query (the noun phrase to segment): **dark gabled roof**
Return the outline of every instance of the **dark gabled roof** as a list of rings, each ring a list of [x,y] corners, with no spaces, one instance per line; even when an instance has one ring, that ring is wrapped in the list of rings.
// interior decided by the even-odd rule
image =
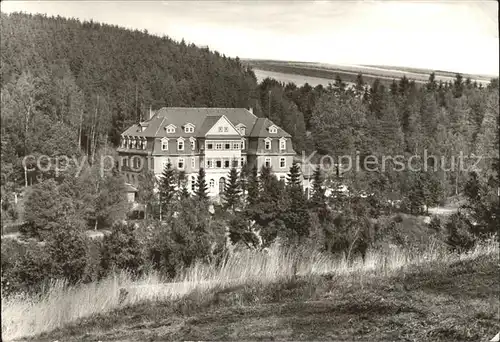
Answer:
[[[241,123],[247,127],[245,137],[292,137],[278,126],[278,134],[270,134],[268,131],[269,126],[273,125],[273,122],[266,118],[258,118],[248,110],[244,108],[202,108],[180,107],[163,107],[155,112],[152,118],[140,124],[135,124],[128,128],[122,135],[151,137],[155,137],[159,138],[163,137],[174,138],[182,137],[186,138],[193,137],[203,137],[214,124],[224,115],[234,127]],[[183,127],[188,123],[194,124],[195,128],[194,133],[185,133]],[[166,134],[165,127],[171,124],[176,125],[176,133]],[[141,125],[146,128],[141,133]]]
[[[249,136],[252,137],[290,137],[292,136],[276,125],[270,120],[267,118],[258,118],[251,132]],[[273,125],[274,125],[278,128],[277,133],[269,133],[268,128]]]
[[[222,115],[218,115],[214,116],[206,116],[202,124],[199,128],[196,133],[196,136],[200,137],[204,137],[207,133],[222,117]]]

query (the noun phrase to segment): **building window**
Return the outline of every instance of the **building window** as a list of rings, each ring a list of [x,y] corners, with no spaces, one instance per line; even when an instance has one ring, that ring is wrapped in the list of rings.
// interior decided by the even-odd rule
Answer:
[[[281,159],[280,157],[280,168],[286,168],[286,158],[282,157]]]
[[[245,166],[245,159],[243,156],[240,160],[240,164],[242,168],[244,164]]]
[[[267,167],[271,167],[271,158],[267,157],[265,159],[265,166]]]
[[[194,152],[196,145],[195,146],[196,142],[194,139],[193,139],[190,140],[191,150],[193,150]]]
[[[175,133],[175,126],[171,125],[169,126],[167,126],[166,131],[168,133]]]
[[[128,158],[124,158],[123,161],[123,166],[128,167]]]
[[[213,166],[213,161],[210,159],[208,159],[206,165],[207,163],[207,168],[212,168]]]
[[[238,160],[237,159],[233,159],[232,163],[232,167],[237,168],[238,166]]]
[[[164,151],[168,150],[168,139],[163,139],[161,142],[161,149]]]
[[[245,131],[246,131],[245,127],[241,127],[240,129],[240,133],[241,135],[245,135]]]
[[[195,167],[196,161],[195,163],[195,159],[193,156],[191,159],[191,168],[194,169]]]
[[[223,132],[224,131],[224,127],[220,126],[219,128],[218,126],[218,132]]]
[[[229,168],[230,166],[230,160],[224,160],[224,168]]]
[[[220,160],[216,160],[216,168],[221,168],[222,166],[222,161]]]
[[[214,179],[210,179],[209,183],[209,187],[212,188],[216,187],[215,186],[215,182]]]
[[[215,145],[215,149],[218,150],[222,150],[222,143],[216,143]]]
[[[147,140],[143,140],[143,143],[142,148],[145,149],[146,149],[147,145]]]
[[[211,142],[207,142],[206,146],[207,150],[212,150],[213,148],[213,143]]]
[[[228,132],[229,131],[228,127],[224,127],[224,132]]]
[[[240,148],[240,143],[238,142],[234,143],[233,144],[233,150],[239,150]]]
[[[191,125],[189,124],[184,127],[184,132],[187,133],[193,133],[194,131],[194,127]]]
[[[178,140],[177,144],[178,143],[177,149],[180,151],[184,150],[184,141],[182,140]]]
[[[226,150],[230,150],[231,148],[231,144],[228,142],[227,141],[224,145],[224,149]]]
[[[244,150],[245,148],[245,139],[242,139],[241,142],[241,149]]]
[[[286,141],[285,139],[281,139],[280,142],[280,150],[286,150]]]
[[[270,150],[271,148],[271,140],[265,140],[265,148],[266,150]]]
[[[184,169],[184,158],[179,158],[178,161],[178,169]]]
[[[137,142],[135,138],[133,139],[132,140],[132,147],[130,148],[136,148],[136,144]]]
[[[275,133],[273,134],[277,133],[277,127],[273,125],[274,126],[270,126],[269,128],[269,132],[271,133]]]

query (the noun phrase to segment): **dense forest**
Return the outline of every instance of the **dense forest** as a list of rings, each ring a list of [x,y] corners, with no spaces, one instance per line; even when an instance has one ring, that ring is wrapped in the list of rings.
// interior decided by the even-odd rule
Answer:
[[[16,14],[8,15],[1,13],[1,32],[2,140],[18,156],[36,152],[52,155],[56,153],[72,154],[81,148],[90,155],[107,141],[117,143],[121,132],[134,122],[144,119],[150,108],[157,109],[163,106],[255,107],[256,80],[252,71],[243,67],[238,59],[231,59],[217,53],[165,37],[151,36],[148,32],[132,31],[113,26],[58,17],[48,17],[40,15]]]
[[[277,238],[291,244],[304,243],[329,252],[364,252],[395,223],[390,221],[395,211],[417,215],[455,195],[465,195],[467,215],[457,214],[447,224],[450,246],[471,248],[476,237],[497,232],[500,218],[497,190],[499,185],[498,172],[499,84],[494,78],[486,88],[457,74],[453,83],[436,82],[433,73],[426,84],[420,85],[404,77],[387,86],[376,80],[368,85],[359,74],[354,86],[347,86],[340,77],[327,86],[284,84],[268,78],[258,84],[253,71],[238,60],[183,42],[104,24],[38,15],[1,13],[1,145],[2,224],[9,219],[17,221],[17,194],[23,186],[29,190],[24,193],[23,237],[49,241],[46,248],[37,244],[13,246],[2,258],[2,284],[9,279],[20,287],[35,285],[48,277],[66,277],[74,281],[98,279],[116,268],[142,269],[149,263],[170,275],[200,259],[214,258],[213,245],[222,256],[226,228],[232,242],[253,246],[270,246]],[[148,111],[162,106],[253,107],[256,115],[268,117],[291,134],[295,150],[312,154],[311,163],[322,163],[323,157],[359,156],[361,163],[370,157],[399,156],[405,161],[414,160],[413,168],[399,169],[395,160],[388,160],[385,169],[325,172],[315,168],[311,197],[305,196],[298,164],[292,165],[286,184],[277,180],[269,168],[233,170],[214,219],[209,215],[204,171],[200,168],[195,196],[190,196],[185,187],[185,176],[168,166],[159,180],[149,173],[141,174],[138,192],[139,201],[150,205],[146,209],[147,221],[138,229],[132,224],[118,223],[128,212],[123,180],[115,169],[102,174],[94,161],[101,155],[112,153],[122,131],[132,123],[145,118]],[[89,157],[76,178],[72,168],[61,174],[39,171],[35,164],[28,175],[22,167],[23,156],[33,155]],[[84,232],[90,227],[113,230],[101,243],[90,243]],[[349,195],[337,191],[340,184],[348,186]],[[462,154],[466,157],[461,168],[455,158]],[[437,232],[445,225],[434,222]],[[327,185],[333,192],[327,196],[325,189]]]

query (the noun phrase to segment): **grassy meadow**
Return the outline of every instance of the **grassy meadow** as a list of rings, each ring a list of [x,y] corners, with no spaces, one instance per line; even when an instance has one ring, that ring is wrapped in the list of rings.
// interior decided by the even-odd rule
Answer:
[[[136,280],[124,272],[97,283],[68,287],[62,281],[51,284],[42,295],[35,297],[24,295],[2,299],[2,340],[70,341],[91,340],[178,340],[221,339],[250,340],[274,338],[284,340],[336,339],[473,340],[496,334],[499,317],[498,280],[498,244],[494,240],[478,245],[466,254],[451,253],[437,244],[431,244],[424,250],[416,251],[394,248],[369,253],[364,263],[358,259],[348,264],[344,259],[306,250],[288,250],[276,245],[265,251],[244,251],[232,253],[222,265],[197,264],[183,272],[182,276],[172,280],[163,279],[153,272]]]

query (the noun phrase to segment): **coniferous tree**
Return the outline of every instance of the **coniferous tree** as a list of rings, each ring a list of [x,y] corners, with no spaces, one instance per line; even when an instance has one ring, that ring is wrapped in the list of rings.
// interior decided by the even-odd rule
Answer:
[[[411,214],[421,214],[423,207],[425,204],[426,191],[425,184],[424,180],[420,172],[413,174],[411,181],[408,197],[409,207]]]
[[[240,183],[238,179],[238,174],[237,169],[233,167],[230,171],[228,181],[225,186],[223,196],[225,204],[225,207],[230,209],[234,211],[241,202],[241,192]]]
[[[171,211],[172,206],[176,193],[176,183],[177,183],[175,171],[172,167],[171,163],[169,161],[165,167],[159,181],[159,186],[160,208],[162,215],[168,215]]]
[[[334,92],[338,95],[339,95],[344,93],[346,89],[346,85],[342,80],[340,76],[340,75],[337,74],[335,78],[334,88]]]
[[[408,78],[404,75],[400,80],[399,85],[399,93],[401,96],[405,96],[408,94],[409,86],[409,82]]]
[[[245,207],[247,193],[248,187],[248,178],[251,171],[248,165],[248,163],[246,163],[242,165],[239,177],[240,186],[242,198],[242,203]]]
[[[433,92],[436,90],[437,86],[437,84],[435,78],[435,74],[433,71],[429,76],[428,83],[427,81],[426,87],[428,91]]]
[[[365,83],[363,77],[361,73],[358,73],[357,77],[356,78],[356,83],[355,87],[356,95],[358,95],[358,96],[363,94],[364,90]]]
[[[312,192],[311,196],[310,201],[311,208],[317,210],[321,210],[325,208],[326,204],[325,188],[323,187],[324,179],[319,165],[315,170],[313,174]]]
[[[464,88],[463,76],[459,73],[457,75],[456,73],[455,79],[453,83],[453,94],[455,98],[459,98],[462,97],[463,92]]]
[[[307,237],[309,234],[309,213],[307,209],[307,200],[304,193],[302,184],[300,167],[298,163],[293,163],[287,178],[286,192],[288,197],[287,199],[288,205],[286,210],[283,214],[283,221],[286,227],[285,236],[291,242],[296,242],[301,238]]]
[[[248,192],[246,200],[249,206],[253,206],[257,204],[259,201],[259,190],[260,186],[258,177],[258,173],[257,166],[254,166],[250,171],[250,172],[248,176],[247,193]]]
[[[190,195],[188,188],[188,182],[187,177],[185,171],[180,171],[178,177],[178,187],[180,192],[179,195],[180,199],[187,199],[191,196]]]
[[[395,79],[394,78],[390,86],[390,91],[391,95],[396,96],[398,95],[398,85]]]
[[[201,201],[205,201],[208,200],[208,186],[206,182],[206,174],[204,168],[200,168],[199,170],[197,179],[196,184],[196,188],[195,195],[197,199]]]

